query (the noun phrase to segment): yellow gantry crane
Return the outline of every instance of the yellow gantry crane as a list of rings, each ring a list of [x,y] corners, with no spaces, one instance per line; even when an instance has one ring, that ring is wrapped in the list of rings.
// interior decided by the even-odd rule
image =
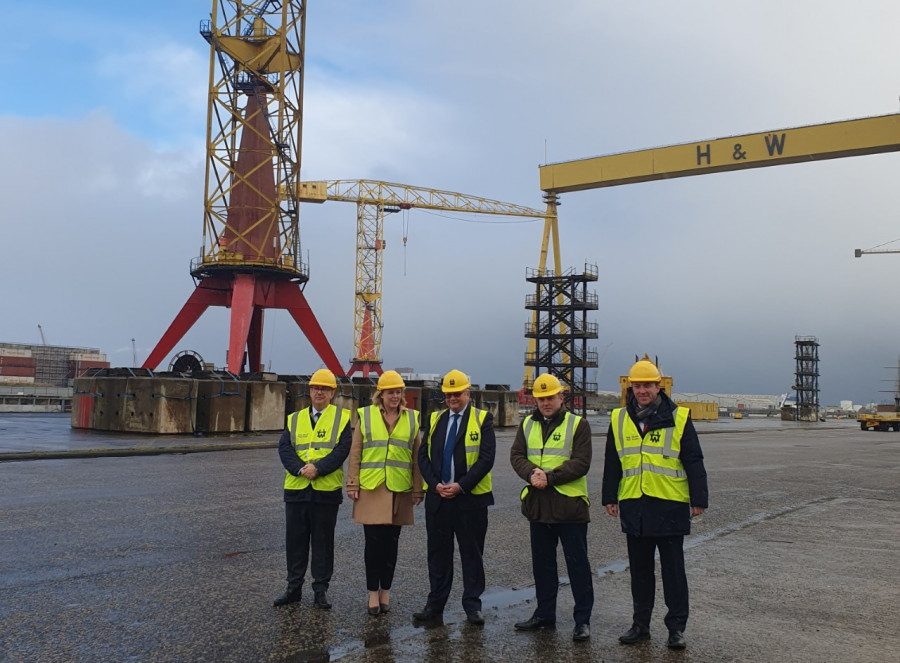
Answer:
[[[900,113],[880,116],[694,142],[545,165],[540,167],[540,187],[547,195],[665,179],[779,165],[900,151]]]
[[[545,165],[540,167],[540,186],[548,203],[548,215],[556,219],[555,208],[559,194],[570,192],[681,177],[779,165],[900,151],[900,113],[749,134],[641,150]],[[899,253],[892,250],[855,250],[856,257],[869,253]],[[554,223],[553,237],[558,252],[558,240]],[[548,243],[545,226],[544,247]]]
[[[382,374],[380,353],[383,323],[381,314],[384,214],[403,210],[421,209],[496,215],[529,218],[543,218],[545,229],[539,269],[545,269],[547,250],[547,238],[552,235],[556,243],[556,266],[559,270],[558,234],[556,230],[556,207],[550,205],[543,211],[490,199],[453,192],[371,180],[301,181],[298,199],[303,202],[343,201],[357,203],[356,282],[354,316],[354,355],[348,376],[359,370],[365,378],[371,372]]]

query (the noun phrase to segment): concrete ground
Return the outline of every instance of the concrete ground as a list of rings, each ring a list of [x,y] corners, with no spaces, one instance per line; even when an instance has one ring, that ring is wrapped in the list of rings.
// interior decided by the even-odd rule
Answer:
[[[589,479],[594,505],[589,540],[596,598],[590,642],[573,643],[570,588],[561,586],[557,632],[515,633],[512,623],[529,617],[534,607],[527,525],[517,506],[521,483],[507,464],[512,431],[500,432],[494,480],[497,505],[491,510],[486,555],[485,627],[468,626],[461,608],[459,569],[443,626],[414,627],[410,614],[422,607],[427,591],[424,515],[419,507],[415,526],[403,530],[391,613],[373,618],[365,613],[362,528],[351,521],[349,505],[342,506],[336,536],[338,552],[329,613],[313,609],[309,590],[301,603],[277,609],[270,602],[285,587],[281,470],[275,447],[129,457],[106,457],[0,462],[0,661],[291,661],[661,661],[900,661],[900,508],[900,433],[862,432],[850,425],[752,424],[727,428],[699,425],[710,483],[711,509],[696,521],[685,546],[692,605],[685,652],[665,648],[664,606],[660,586],[650,642],[633,647],[619,645],[616,637],[630,626],[631,607],[624,536],[600,506],[599,491],[605,424],[596,425],[594,464]],[[181,443],[203,445],[222,441],[181,439]],[[18,449],[7,437],[0,446]],[[107,446],[123,446],[114,437]]]

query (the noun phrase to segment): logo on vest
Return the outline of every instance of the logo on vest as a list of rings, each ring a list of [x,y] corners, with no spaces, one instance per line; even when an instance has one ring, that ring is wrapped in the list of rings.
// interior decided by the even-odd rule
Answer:
[[[650,433],[650,439],[652,443],[657,444],[659,443],[661,439],[661,435],[659,431],[655,430]]]
[[[316,437],[319,439],[323,439],[327,436],[325,431],[320,429],[316,431]]]
[[[556,432],[552,437],[553,440],[557,442],[561,439],[561,434],[558,432]]]
[[[474,442],[479,440],[479,433],[474,431],[469,434],[469,439]]]

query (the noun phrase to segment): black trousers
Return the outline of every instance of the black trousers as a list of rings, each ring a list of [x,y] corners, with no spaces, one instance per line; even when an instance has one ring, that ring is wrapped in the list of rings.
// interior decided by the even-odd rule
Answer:
[[[364,557],[366,572],[367,591],[389,590],[392,585],[398,553],[398,548],[401,526],[387,525],[364,525],[365,545]]]
[[[472,509],[461,509],[456,506],[453,499],[442,499],[439,508],[433,511],[426,511],[427,547],[430,590],[426,606],[438,612],[443,611],[451,590],[454,572],[454,536],[458,544],[463,577],[462,606],[467,613],[481,609],[481,596],[485,588],[485,576],[483,562],[484,546],[488,522],[488,511],[486,506]]]
[[[689,610],[688,584],[685,571],[683,549],[684,536],[639,537],[628,534],[627,538],[634,614],[633,619],[635,624],[649,628],[655,597],[655,566],[654,553],[657,548],[659,553],[665,603],[668,611],[664,621],[669,630],[685,631]]]
[[[534,616],[555,622],[559,582],[557,562],[557,546],[561,541],[575,605],[573,615],[576,625],[589,624],[594,600],[592,575],[587,552],[587,523],[567,523],[551,524],[530,522],[532,564],[535,583],[537,605]]]
[[[333,573],[334,557],[334,535],[339,505],[308,502],[285,502],[286,528],[287,587],[288,592],[299,591],[303,584],[311,553],[311,565],[312,587],[314,591],[327,590]]]

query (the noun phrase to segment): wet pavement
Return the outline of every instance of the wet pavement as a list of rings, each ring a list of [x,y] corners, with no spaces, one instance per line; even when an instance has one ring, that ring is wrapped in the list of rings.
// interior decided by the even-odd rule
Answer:
[[[277,435],[227,438],[162,438],[154,444],[171,448],[159,455],[0,461],[0,661],[468,661],[853,661],[900,660],[898,565],[900,558],[900,433],[862,432],[850,422],[802,425],[750,420],[699,425],[710,481],[711,509],[697,520],[685,546],[692,605],[685,652],[667,651],[661,585],[649,643],[627,648],[615,640],[630,624],[631,607],[624,535],[600,507],[599,490],[605,423],[595,420],[595,458],[589,481],[593,503],[589,541],[596,599],[590,642],[572,642],[572,599],[568,586],[561,587],[556,632],[515,633],[512,623],[529,617],[534,608],[527,523],[518,511],[519,481],[507,462],[513,431],[500,432],[494,480],[497,505],[491,509],[486,556],[485,627],[467,625],[461,606],[459,567],[443,625],[423,628],[410,621],[428,593],[423,510],[417,509],[415,526],[403,529],[390,613],[376,617],[366,615],[362,527],[351,521],[349,504],[341,507],[336,535],[337,561],[331,589],[332,611],[315,610],[308,590],[301,603],[275,609],[270,602],[284,587],[282,472],[274,446]],[[0,417],[0,452],[154,449],[151,439],[67,430],[67,418],[43,415]],[[217,449],[219,443],[234,449],[181,454],[179,445]]]

